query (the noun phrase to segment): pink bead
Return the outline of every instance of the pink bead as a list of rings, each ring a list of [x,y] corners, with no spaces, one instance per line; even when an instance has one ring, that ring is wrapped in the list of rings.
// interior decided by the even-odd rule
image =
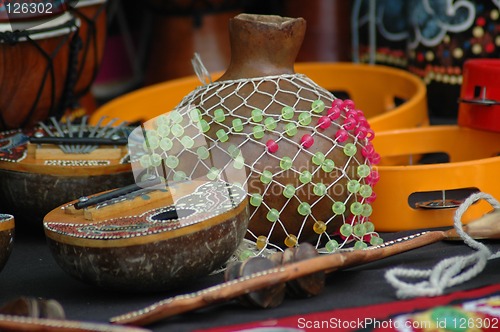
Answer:
[[[346,118],[343,124],[343,128],[346,130],[353,130],[356,126],[357,122],[356,119],[352,118],[353,117],[349,117],[347,118]]]
[[[346,141],[348,137],[349,136],[347,131],[343,129],[339,129],[335,134],[335,138],[339,143]]]
[[[376,200],[377,196],[375,192],[373,191],[372,190],[372,194],[368,197],[365,199],[366,203],[370,203],[369,204],[374,202]]]
[[[334,121],[334,120],[338,119],[341,113],[341,112],[340,108],[336,106],[332,106],[329,110],[328,108],[327,114],[330,120]]]
[[[341,108],[343,107],[344,102],[340,99],[336,98],[338,99],[333,100],[332,104],[332,108],[336,107],[340,109]]]
[[[351,117],[357,120],[358,120],[358,115],[356,111],[357,110],[353,110],[349,109],[346,112],[346,116],[347,118]]]
[[[271,139],[266,142],[266,146],[269,152],[274,154],[275,153],[278,151],[279,147],[279,145],[273,140]]]
[[[311,135],[307,134],[306,134],[302,136],[301,141],[301,145],[306,149],[310,148],[314,143],[314,139]]]
[[[374,148],[372,144],[368,144],[361,149],[361,154],[362,152],[363,157],[368,158],[375,152]]]
[[[327,116],[323,116],[318,119],[318,124],[321,129],[326,129],[330,127],[331,123],[331,121],[329,117]]]
[[[370,127],[367,131],[367,136],[366,136],[369,141],[371,141],[375,138],[375,134],[373,130]]]
[[[379,180],[379,175],[377,171],[376,170],[372,170],[371,172],[365,179],[366,182],[373,187]]]
[[[369,163],[375,164],[375,165],[379,163],[381,158],[379,154],[375,152],[367,159],[371,162]]]
[[[357,138],[360,139],[364,139],[366,137],[367,133],[367,128],[363,126],[359,126],[355,128],[355,136],[359,137]]]
[[[354,109],[355,107],[355,105],[353,101],[349,99],[347,99],[343,101],[343,108],[348,109]]]

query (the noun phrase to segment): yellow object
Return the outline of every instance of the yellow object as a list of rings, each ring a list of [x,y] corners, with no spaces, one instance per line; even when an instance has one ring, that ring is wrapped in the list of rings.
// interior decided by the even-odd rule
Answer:
[[[489,194],[500,199],[500,179],[498,173],[500,169],[500,133],[490,132],[455,126],[431,126],[422,128],[401,129],[377,133],[374,143],[375,149],[381,156],[381,162],[377,168],[380,178],[374,189],[377,199],[372,203],[373,213],[371,217],[377,231],[398,231],[431,227],[452,226],[456,208],[440,208],[443,191],[446,199],[455,198],[458,204],[475,190]],[[471,206],[464,215],[462,221],[467,222],[480,217],[491,210],[491,205],[483,201]],[[446,154],[449,159],[449,163],[427,164],[411,164],[417,162],[414,157],[430,153]],[[394,165],[393,159],[406,160],[406,164]],[[434,202],[434,207],[425,204],[425,200]],[[423,208],[410,207],[423,204]]]
[[[362,109],[375,132],[383,130],[423,126],[428,124],[426,89],[424,83],[417,77],[403,70],[376,65],[345,63],[296,63],[295,71],[306,75],[327,90],[346,92],[355,103],[357,108]],[[144,122],[173,109],[182,99],[186,95],[201,84],[198,78],[194,75],[188,77],[172,80],[137,90],[112,100],[96,110],[91,116],[90,123],[95,124],[103,115],[131,122]],[[406,100],[403,104],[396,106],[395,99]],[[213,73],[213,79],[219,78],[222,73]]]

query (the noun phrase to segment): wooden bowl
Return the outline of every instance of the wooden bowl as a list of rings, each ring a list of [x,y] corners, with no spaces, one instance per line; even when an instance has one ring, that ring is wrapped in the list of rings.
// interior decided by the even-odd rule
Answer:
[[[194,181],[174,185],[164,189],[142,188],[122,196],[118,196],[97,204],[79,209],[79,201],[74,201],[53,210],[44,219],[45,232],[51,251],[61,268],[77,279],[99,286],[114,290],[144,292],[170,289],[197,278],[208,274],[225,263],[242,241],[248,225],[249,213],[245,190],[240,187],[217,182],[200,182]],[[112,192],[91,197],[98,200],[104,195],[114,195]]]
[[[14,227],[14,218],[12,215],[4,214],[0,214],[0,271],[2,270],[6,263],[9,257],[12,250],[15,230]]]

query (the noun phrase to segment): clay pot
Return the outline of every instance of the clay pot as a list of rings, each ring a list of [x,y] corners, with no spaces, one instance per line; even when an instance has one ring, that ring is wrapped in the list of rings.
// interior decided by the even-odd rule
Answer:
[[[362,243],[373,234],[373,225],[369,224],[371,188],[376,181],[376,174],[371,172],[371,164],[379,159],[370,142],[373,134],[362,112],[356,109],[351,101],[340,101],[304,75],[294,73],[294,62],[304,35],[306,23],[302,18],[241,14],[230,21],[229,27],[232,57],[227,71],[216,82],[201,86],[185,97],[175,110],[167,115],[165,121],[170,127],[160,132],[174,132],[174,147],[157,153],[166,158],[176,158],[180,163],[166,163],[172,167],[162,174],[169,179],[174,174],[186,174],[195,178],[203,175],[219,177],[246,184],[252,210],[248,238],[256,240],[259,249],[271,244],[279,246],[294,246],[300,241],[316,241],[318,236],[335,233],[345,224],[343,234]],[[231,172],[245,164],[247,179],[231,179]],[[198,151],[200,136],[205,137],[208,151]],[[189,141],[189,135],[196,140],[193,148],[182,147],[183,140]],[[352,227],[358,223],[358,233],[353,236]],[[198,127],[204,136],[188,128]],[[156,125],[159,129],[163,124],[158,120]]]
[[[12,250],[15,230],[14,232],[15,223],[14,222],[14,218],[12,215],[4,214],[0,214],[0,271],[2,270],[6,263],[9,257]]]

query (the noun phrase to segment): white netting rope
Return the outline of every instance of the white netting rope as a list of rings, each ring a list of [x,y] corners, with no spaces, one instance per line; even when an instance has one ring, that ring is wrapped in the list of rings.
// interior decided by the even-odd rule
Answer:
[[[480,193],[473,194],[462,203],[457,210],[454,217],[454,227],[458,234],[469,247],[477,251],[472,254],[464,256],[458,256],[444,259],[431,269],[394,268],[387,271],[385,276],[387,281],[397,290],[397,296],[400,298],[408,298],[420,296],[437,296],[442,294],[446,288],[460,284],[473,278],[483,271],[487,263],[488,259],[497,258],[500,252],[493,254],[489,248],[482,243],[475,240],[464,231],[461,220],[463,215],[472,204],[481,199],[488,201],[495,209],[500,209],[500,203],[494,199],[490,194]],[[412,280],[421,280],[416,282]]]
[[[272,224],[267,234],[255,234],[249,229],[250,236],[256,241],[270,238],[276,228],[281,228],[287,236],[294,236],[294,241],[299,242],[306,222],[310,217],[317,225],[326,226],[337,218],[341,218],[343,227],[342,238],[338,243],[328,232],[318,232],[317,247],[325,243],[330,243],[330,251],[343,247],[347,242],[355,241],[361,249],[365,241],[375,244],[382,242],[369,219],[371,212],[371,202],[375,197],[372,188],[378,178],[378,173],[371,168],[378,158],[370,142],[374,135],[364,117],[350,104],[342,106],[339,114],[331,115],[328,103],[334,104],[336,98],[328,91],[319,87],[305,75],[291,74],[210,83],[198,88],[184,98],[175,110],[155,119],[154,128],[147,128],[147,150],[149,154],[140,159],[145,168],[154,168],[158,175],[175,180],[191,179],[204,171],[209,179],[222,179],[232,168],[249,170],[246,177],[240,184],[248,188],[257,175],[265,186],[262,193],[248,192],[250,203],[254,208],[250,218],[253,223],[259,209],[265,209]],[[281,216],[292,202],[304,209],[298,211],[295,222],[300,222],[301,226],[297,234],[291,234]],[[307,139],[328,142],[329,148],[322,152],[309,150],[302,140],[297,140],[296,134],[301,129],[309,132]],[[278,157],[262,139],[264,134],[273,136],[275,145],[285,144],[293,148],[290,155]],[[328,220],[318,220],[313,213],[315,206],[325,199],[330,201],[333,212]],[[250,143],[263,151],[253,161],[243,158],[242,148]],[[346,198],[337,202],[331,193],[338,189],[342,181],[347,181]],[[278,209],[273,207],[270,201],[263,198],[286,194],[287,202]],[[264,157],[274,159],[281,168],[273,173],[259,165],[264,163]],[[315,183],[311,180],[321,171],[336,175],[331,179]],[[342,151],[346,161],[339,166],[328,156],[334,155],[334,150]],[[300,183],[292,188],[283,178],[290,172],[300,179]],[[293,166],[305,154],[309,160],[308,169],[300,169]],[[259,247],[258,255],[271,247],[280,250],[280,245],[267,241]],[[306,203],[297,195],[298,191],[308,191],[310,200]],[[188,169],[180,165],[187,155],[193,157]],[[328,133],[325,129],[325,120],[336,129]],[[254,102],[257,95],[265,99],[264,104]],[[217,129],[215,138],[206,134],[209,130]],[[253,109],[251,116],[241,110]],[[367,151],[361,159],[358,151]],[[349,219],[344,213],[349,211],[353,213]],[[293,100],[292,105],[288,104],[282,99]],[[341,121],[328,121],[335,116]],[[355,170],[348,168],[354,164],[358,166]],[[225,102],[231,99],[231,107]],[[349,116],[357,112],[357,117]],[[272,192],[280,188],[280,193]],[[282,98],[288,94],[291,98]],[[233,121],[226,121],[229,116]]]

